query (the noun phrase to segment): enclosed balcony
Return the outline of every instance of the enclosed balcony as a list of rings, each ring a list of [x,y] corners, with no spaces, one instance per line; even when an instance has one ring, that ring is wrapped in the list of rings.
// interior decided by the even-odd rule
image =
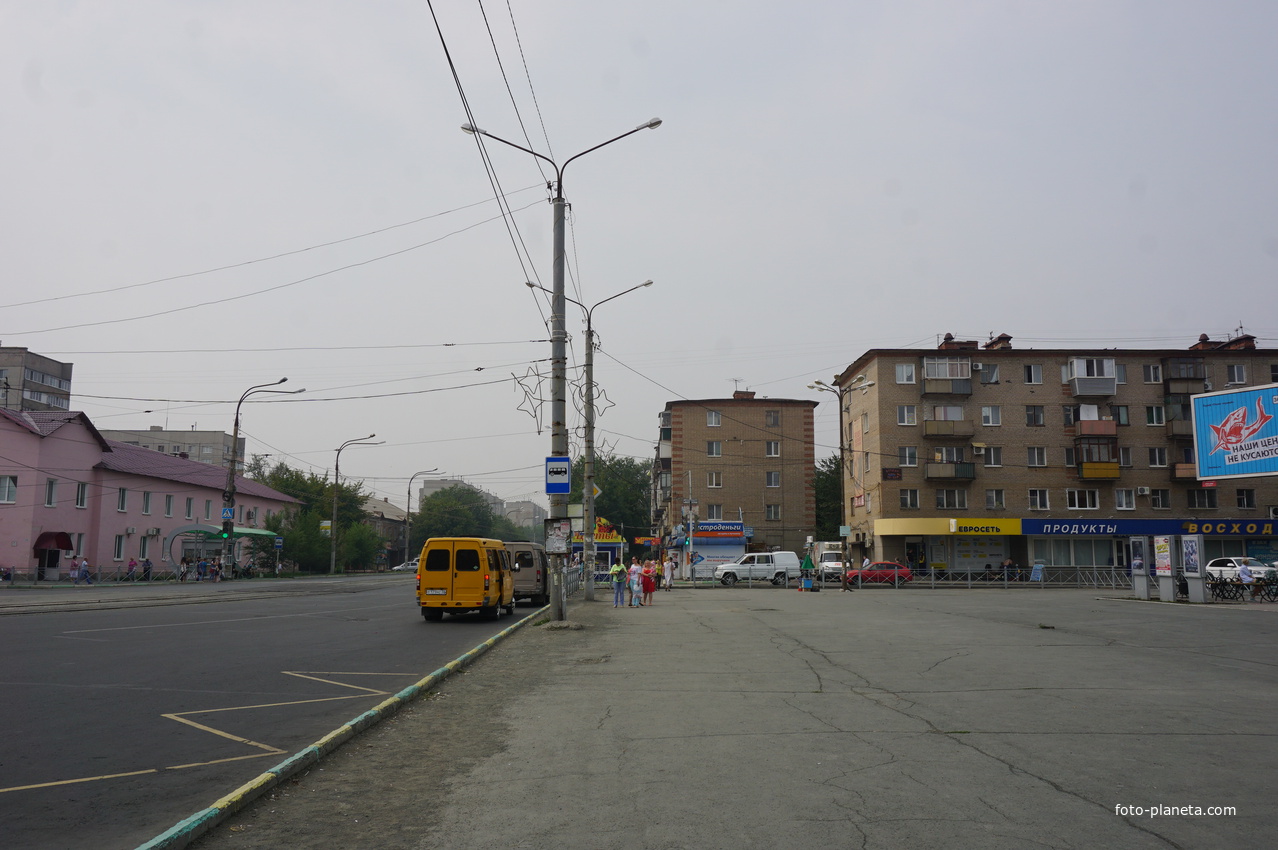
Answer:
[[[972,382],[970,378],[960,379],[950,379],[928,378],[923,380],[923,395],[972,395]]]
[[[1177,463],[1170,467],[1171,478],[1174,480],[1197,480],[1197,468],[1195,463]]]
[[[924,436],[943,438],[947,437],[962,438],[971,438],[975,433],[974,422],[970,420],[925,420],[924,425]]]
[[[1118,461],[1084,461],[1078,467],[1080,479],[1089,480],[1111,480],[1120,478],[1120,466]]]
[[[1075,438],[1092,437],[1117,437],[1117,423],[1111,419],[1109,420],[1078,420],[1075,424]]]
[[[1114,358],[1071,358],[1066,365],[1066,377],[1074,397],[1113,396],[1116,392],[1117,381],[1115,362]]]
[[[1166,422],[1166,432],[1169,437],[1193,438],[1193,432],[1192,421],[1188,419],[1168,419]]]
[[[958,462],[954,463],[938,462],[927,462],[925,466],[925,478],[931,480],[973,480],[975,476],[975,464],[970,462]]]

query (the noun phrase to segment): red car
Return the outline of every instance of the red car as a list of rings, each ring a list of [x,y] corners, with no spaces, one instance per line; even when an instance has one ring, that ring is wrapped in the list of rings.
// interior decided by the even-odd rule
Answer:
[[[874,562],[867,567],[848,570],[847,575],[848,584],[856,584],[859,577],[860,583],[889,583],[896,586],[912,581],[913,577],[912,573],[908,566],[893,562]]]

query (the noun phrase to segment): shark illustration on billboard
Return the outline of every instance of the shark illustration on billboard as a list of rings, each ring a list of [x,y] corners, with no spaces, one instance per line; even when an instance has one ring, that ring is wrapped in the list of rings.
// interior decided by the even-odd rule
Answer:
[[[1278,475],[1278,419],[1268,411],[1278,408],[1278,384],[1268,386],[1197,395],[1191,398],[1198,479],[1206,479]]]

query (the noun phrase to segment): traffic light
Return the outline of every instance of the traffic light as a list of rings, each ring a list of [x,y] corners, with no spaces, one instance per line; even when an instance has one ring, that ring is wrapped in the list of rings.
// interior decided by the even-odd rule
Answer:
[[[234,523],[232,519],[223,521],[220,537],[223,540],[228,540],[232,537],[234,528]]]

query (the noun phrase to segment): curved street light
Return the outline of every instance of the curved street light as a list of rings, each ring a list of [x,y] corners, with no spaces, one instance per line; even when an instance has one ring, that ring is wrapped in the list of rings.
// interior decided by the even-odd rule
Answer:
[[[386,441],[370,442],[377,434],[371,434],[367,437],[359,438],[346,441],[336,449],[334,491],[332,503],[332,513],[330,533],[331,544],[330,549],[330,564],[329,575],[336,574],[337,532],[337,509],[340,486],[340,454],[346,447],[354,445],[381,445]]]
[[[288,377],[283,377],[277,381],[248,388],[240,397],[236,404],[234,419],[231,462],[228,471],[226,484],[223,495],[223,520],[222,527],[225,533],[229,521],[233,530],[236,487],[236,477],[239,460],[238,438],[240,425],[240,410],[245,399],[252,395],[262,393],[297,394],[305,392],[305,388],[289,391],[268,389],[288,381]],[[231,560],[233,541],[233,531],[222,539],[222,551],[221,560],[223,572],[227,570]],[[232,514],[230,519],[225,518],[226,510],[230,510]]]
[[[550,164],[556,172],[553,206],[553,281],[551,326],[552,348],[552,373],[551,456],[564,458],[568,453],[568,439],[566,423],[566,333],[564,325],[565,303],[564,269],[565,259],[564,217],[566,204],[563,192],[563,174],[568,164],[584,155],[645,129],[655,129],[663,124],[660,118],[653,118],[635,128],[569,157],[560,167],[549,157],[468,124],[462,125],[463,131],[476,136],[483,136],[529,154]],[[565,558],[560,554],[552,555],[555,586],[551,596],[553,620],[564,620],[566,616],[563,592],[563,577]],[[550,521],[567,519],[567,496],[563,494],[550,494]]]
[[[815,380],[806,386],[810,389],[832,393],[838,398],[839,418],[839,470],[840,500],[839,517],[841,525],[849,525],[845,512],[847,508],[846,489],[847,464],[846,457],[847,450],[845,425],[844,421],[847,409],[844,405],[844,395],[859,388],[864,395],[876,383],[868,380],[867,375],[860,374],[844,385],[836,384],[832,386],[820,380]],[[844,568],[841,575],[841,585],[844,590],[848,590],[847,577],[847,539],[841,535]],[[858,588],[862,582],[858,571]]]
[[[404,558],[405,562],[409,561],[409,550],[411,542],[412,498],[412,491],[413,483],[418,476],[439,474],[439,470],[435,467],[434,469],[421,471],[415,473],[410,477],[407,490],[407,505],[405,525],[404,554]]]
[[[583,558],[586,576],[584,597],[586,601],[595,601],[595,564],[597,553],[595,536],[596,520],[594,475],[595,453],[595,425],[593,361],[594,343],[592,318],[594,309],[603,304],[641,288],[651,287],[653,280],[647,281],[604,299],[588,307],[580,301],[564,296],[565,300],[573,303],[582,308],[586,315],[586,341],[585,374],[586,382],[584,447],[585,467],[583,474],[583,499],[584,503],[583,532]],[[545,288],[531,282],[525,282],[528,287],[548,292]]]

